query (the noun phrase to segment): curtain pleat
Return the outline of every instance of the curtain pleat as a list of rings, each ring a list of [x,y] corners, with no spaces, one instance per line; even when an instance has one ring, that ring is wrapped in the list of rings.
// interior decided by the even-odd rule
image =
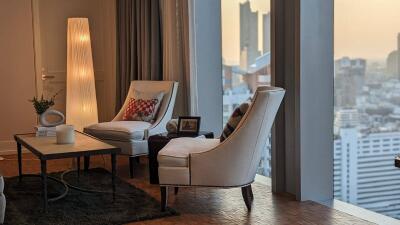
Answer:
[[[118,111],[123,104],[129,89],[130,82],[133,80],[163,80],[162,65],[162,50],[161,23],[160,25],[161,16],[159,8],[159,0],[117,0],[117,21],[118,33],[117,37],[118,41],[118,58],[116,111]]]
[[[174,116],[189,114],[190,63],[189,48],[189,33],[188,0],[117,0],[118,16],[118,52],[117,93],[117,98],[116,111],[118,111],[123,104],[132,80],[171,80],[180,82],[174,112]]]
[[[190,102],[189,92],[190,84],[190,74],[189,37],[189,33],[188,0],[160,0],[162,8],[163,54],[163,65],[164,79],[178,81],[179,85],[174,114],[175,117],[181,115],[189,115],[190,109],[189,110]]]

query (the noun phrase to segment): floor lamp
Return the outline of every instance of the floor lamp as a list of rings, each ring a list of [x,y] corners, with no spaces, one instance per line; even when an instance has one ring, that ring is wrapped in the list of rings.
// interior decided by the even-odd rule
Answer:
[[[98,123],[98,113],[96,97],[95,83],[90,35],[88,18],[69,18],[68,21],[67,46],[67,80],[66,103],[66,123],[74,126],[76,130],[83,131],[83,128],[92,124]]]

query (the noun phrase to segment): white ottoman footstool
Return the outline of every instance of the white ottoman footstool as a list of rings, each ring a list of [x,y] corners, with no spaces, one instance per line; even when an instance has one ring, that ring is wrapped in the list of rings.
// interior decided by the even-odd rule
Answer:
[[[6,203],[6,199],[3,193],[4,187],[4,181],[2,176],[0,176],[0,224],[3,224],[5,215]]]

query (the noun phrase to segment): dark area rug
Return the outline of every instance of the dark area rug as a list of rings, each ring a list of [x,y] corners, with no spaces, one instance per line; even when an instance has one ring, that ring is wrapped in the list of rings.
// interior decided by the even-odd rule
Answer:
[[[117,193],[115,201],[113,201],[112,195],[107,193],[88,193],[70,189],[68,195],[63,199],[49,203],[48,214],[44,213],[43,208],[43,202],[41,194],[41,182],[40,177],[24,177],[20,183],[17,177],[5,178],[5,193],[7,200],[7,204],[5,220],[5,225],[120,225],[132,222],[171,216],[179,214],[174,209],[169,208],[164,212],[160,212],[160,203],[155,199],[142,190],[137,188],[118,178],[116,180]],[[81,187],[107,191],[111,191],[111,174],[104,169],[96,168],[86,173],[82,172],[78,182],[76,171],[66,174],[65,179],[68,183]],[[50,198],[58,195],[63,192],[64,188],[61,184],[48,179],[48,190]],[[53,173],[48,176],[59,178],[62,173]]]

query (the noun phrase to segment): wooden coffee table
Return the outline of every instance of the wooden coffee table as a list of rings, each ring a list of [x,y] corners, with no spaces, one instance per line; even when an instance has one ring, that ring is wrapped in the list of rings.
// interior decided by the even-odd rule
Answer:
[[[112,175],[112,190],[113,198],[115,198],[115,186],[116,164],[116,156],[120,153],[121,149],[103,142],[89,135],[75,131],[75,144],[68,144],[60,145],[56,144],[56,137],[36,137],[35,134],[18,134],[14,135],[15,141],[17,142],[18,158],[18,165],[19,179],[21,180],[24,175],[22,172],[22,146],[26,148],[36,156],[39,158],[41,165],[41,174],[43,189],[42,189],[45,213],[47,211],[49,201],[54,201],[60,199],[61,197],[50,199],[48,199],[47,190],[47,161],[55,159],[76,158],[78,159],[78,175],[80,168],[80,157],[109,154],[111,155]],[[68,188],[66,190],[62,197],[66,195]],[[64,186],[68,186],[65,182]],[[56,179],[49,177],[51,179],[56,180]]]

